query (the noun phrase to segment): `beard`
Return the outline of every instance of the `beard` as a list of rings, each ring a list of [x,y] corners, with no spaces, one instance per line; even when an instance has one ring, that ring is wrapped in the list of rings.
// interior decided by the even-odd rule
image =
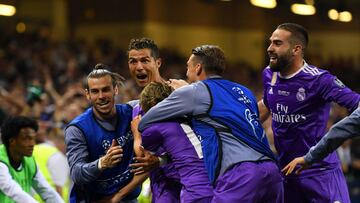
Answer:
[[[290,66],[293,60],[292,61],[292,56],[290,52],[286,52],[288,53],[282,55],[278,55],[275,63],[269,63],[270,69],[274,72],[280,72],[289,68],[287,67],[291,67]]]

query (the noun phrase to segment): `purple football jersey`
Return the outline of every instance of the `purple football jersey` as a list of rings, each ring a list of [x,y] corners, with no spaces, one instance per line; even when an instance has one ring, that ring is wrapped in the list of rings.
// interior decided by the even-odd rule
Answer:
[[[144,113],[141,108],[139,104],[138,104],[133,107],[132,116],[133,118],[139,115],[143,115]]]
[[[264,96],[264,103],[271,112],[272,120],[272,127],[274,134],[274,143],[280,159],[280,166],[283,167],[295,158],[300,156],[304,156],[309,150],[313,146],[322,138],[326,131],[326,127],[329,116],[331,102],[335,102],[351,111],[355,110],[359,106],[360,95],[355,93],[348,88],[338,79],[327,71],[306,64],[296,73],[285,78],[280,76],[278,72],[272,72],[268,66],[263,72]],[[305,176],[313,174],[326,169],[333,169],[337,167],[339,161],[335,152],[328,156],[321,162],[312,166],[311,169],[303,171],[300,175]]]
[[[182,124],[175,122],[164,122],[160,123],[154,123],[143,131],[142,136],[142,143],[145,149],[156,153],[160,149],[164,149],[169,156],[180,176],[180,181],[183,186],[181,193],[181,202],[193,202],[204,201],[205,198],[210,201],[213,195],[212,187],[208,178],[204,163],[202,157],[203,157],[200,142],[198,138],[188,125]]]
[[[167,165],[155,169],[150,172],[150,183],[152,195],[151,194],[152,200],[152,202],[161,203],[168,203],[170,202],[175,203],[179,203],[180,201],[180,195],[182,187],[178,178],[172,178],[172,175],[176,174],[175,177],[179,177],[178,176],[176,169],[172,170],[173,164],[167,164]]]
[[[182,186],[179,179],[179,175],[173,164],[174,163],[168,163],[150,172],[150,183],[152,194],[152,202],[165,203],[171,202],[174,203],[180,202],[180,194]],[[133,109],[132,115],[134,117],[145,114],[138,103]],[[164,149],[160,148],[157,151],[156,156],[159,156],[165,153]]]

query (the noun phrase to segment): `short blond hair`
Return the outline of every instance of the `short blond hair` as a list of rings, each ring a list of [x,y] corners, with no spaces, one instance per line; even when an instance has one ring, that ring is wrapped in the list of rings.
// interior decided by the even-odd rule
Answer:
[[[151,82],[143,89],[140,95],[140,105],[143,111],[146,112],[152,107],[166,98],[171,94],[173,90],[170,86],[165,83],[155,82]]]

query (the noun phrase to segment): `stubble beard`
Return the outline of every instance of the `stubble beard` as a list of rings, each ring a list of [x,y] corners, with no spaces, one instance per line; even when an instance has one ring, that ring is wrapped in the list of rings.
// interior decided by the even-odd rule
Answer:
[[[285,54],[287,55],[282,55],[277,57],[277,59],[276,63],[272,64],[271,62],[269,65],[270,69],[274,72],[280,72],[285,70],[289,68],[292,62],[292,59],[290,53]]]

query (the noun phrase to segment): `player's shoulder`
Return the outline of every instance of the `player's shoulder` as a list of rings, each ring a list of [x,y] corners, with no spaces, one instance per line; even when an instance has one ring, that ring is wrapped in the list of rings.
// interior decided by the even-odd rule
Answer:
[[[328,75],[332,75],[329,72],[329,71],[319,68],[313,65],[308,64],[305,62],[303,67],[301,71],[304,75],[305,76],[312,78],[317,78]]]
[[[264,81],[269,80],[273,77],[273,74],[276,73],[272,71],[270,67],[271,66],[268,66],[263,69],[262,74]]]
[[[273,72],[270,67],[271,66],[268,66],[264,68],[262,72],[264,73],[262,74],[272,74]]]
[[[132,120],[133,107],[127,103],[121,104],[123,103],[118,103],[120,104],[116,104],[115,106],[117,110],[118,115],[123,116],[127,116],[131,118]]]
[[[170,119],[172,120],[168,120],[160,122],[154,123],[149,126],[149,128],[151,128],[155,130],[167,129],[171,129],[176,128],[180,126],[180,123],[175,119]]]
[[[131,100],[126,103],[127,104],[134,108],[135,107],[138,105],[139,105],[139,99],[135,99],[137,100]]]
[[[143,133],[148,133],[153,134],[151,133],[164,134],[176,132],[181,128],[180,123],[175,121],[162,121],[164,122],[159,122],[151,124],[145,129]]]

